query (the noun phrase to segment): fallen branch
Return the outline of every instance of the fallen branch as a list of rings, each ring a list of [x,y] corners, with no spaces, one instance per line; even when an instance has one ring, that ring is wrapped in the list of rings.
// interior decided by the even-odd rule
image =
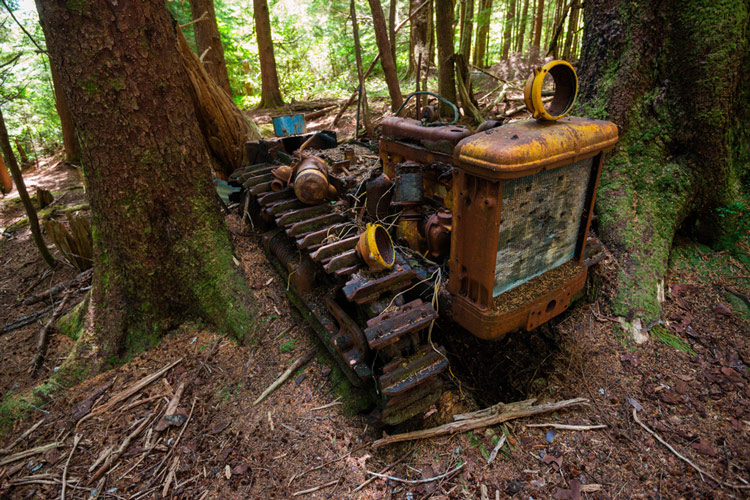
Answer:
[[[49,306],[38,312],[22,317],[15,321],[11,323],[7,323],[0,333],[8,333],[29,324],[46,315],[52,310],[53,306]]]
[[[574,399],[538,405],[533,405],[534,399],[530,400],[502,405],[498,412],[483,416],[456,421],[433,428],[393,435],[378,440],[373,443],[374,449],[393,443],[411,440],[422,439],[441,435],[458,433],[491,426],[515,419],[543,413],[547,413],[582,404],[589,401],[583,397]]]
[[[632,413],[634,421],[678,457],[697,471],[701,475],[707,477],[716,483],[722,486],[735,489],[750,489],[750,484],[742,485],[732,483],[728,483],[720,480],[702,469],[689,459],[681,454],[652,430],[643,423],[637,416],[637,411],[633,408]]]
[[[181,439],[186,428],[187,428],[192,416],[196,402],[196,398],[194,397],[191,405],[191,409],[186,420],[172,446],[165,456],[156,468],[153,474],[156,475],[160,470],[163,464],[167,462],[174,452]]]
[[[502,447],[506,441],[506,435],[503,435],[498,441],[494,448],[493,449],[487,461],[487,464],[490,465],[494,460]]]
[[[315,356],[315,350],[309,352],[305,355],[298,359],[278,378],[252,403],[256,405],[262,401],[279,387],[298,369],[310,361]]]
[[[98,407],[79,421],[77,427],[85,420],[101,413],[109,410],[119,403],[129,398],[159,378],[172,368],[183,360],[183,357],[166,366],[157,372],[142,379],[140,381],[126,389],[116,394],[108,401],[104,404]]]
[[[65,500],[65,498],[67,483],[66,479],[69,465],[73,455],[80,441],[82,436],[79,434],[75,434],[74,439],[73,446],[65,464],[62,475],[62,479],[61,500]]]
[[[53,442],[48,444],[29,449],[6,457],[0,460],[0,466],[6,465],[13,462],[24,459],[37,454],[46,452],[51,449],[63,446],[63,442]]]
[[[318,118],[327,114],[334,110],[338,106],[333,105],[324,108],[304,115],[304,120],[309,121]]]
[[[532,428],[541,428],[548,427],[565,430],[582,431],[601,429],[607,428],[607,425],[602,424],[600,425],[574,425],[551,423],[539,423],[537,424],[526,424],[525,427]]]
[[[380,470],[378,473],[382,474],[386,472],[400,463],[408,457],[413,451],[410,450],[400,458],[396,461]],[[357,492],[376,479],[377,479],[377,476],[372,476],[355,488],[352,492],[353,493]]]
[[[204,11],[199,18],[193,20],[184,24],[180,24],[180,29],[183,29],[194,24],[204,20],[207,18],[208,12]]]
[[[453,469],[440,475],[434,477],[422,479],[414,480],[409,480],[383,474],[367,471],[367,473],[373,476],[380,478],[403,483],[408,484],[418,484],[432,482],[436,480],[442,479],[451,475],[464,467],[466,463],[464,462],[459,465]]]
[[[0,449],[0,455],[9,454],[12,449],[13,448],[24,439],[27,437],[35,430],[44,422],[44,418],[37,422],[31,427],[25,431],[22,435],[17,438],[8,446],[4,448]]]
[[[38,337],[37,348],[31,363],[31,372],[34,376],[42,366],[46,352],[49,331],[52,325],[60,315],[71,293],[67,292],[60,303],[56,308],[47,322],[41,330]]]
[[[93,475],[90,480],[91,483],[97,480],[105,474],[123,454],[132,441],[134,439],[139,435],[152,420],[153,418],[158,412],[156,411],[145,417],[139,426],[130,434],[125,438],[120,446],[110,457]]]
[[[93,276],[93,269],[89,269],[74,277],[58,284],[39,294],[29,297],[24,300],[24,305],[30,305],[47,299],[55,296],[74,285],[75,284],[81,284]]]
[[[331,486],[338,484],[341,480],[341,478],[309,489],[295,492],[292,496],[294,497],[309,494]]]

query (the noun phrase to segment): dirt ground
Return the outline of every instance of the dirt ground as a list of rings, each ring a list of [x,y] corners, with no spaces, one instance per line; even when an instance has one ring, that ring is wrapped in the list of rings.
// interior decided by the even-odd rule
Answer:
[[[590,281],[588,299],[533,333],[518,333],[495,345],[479,341],[448,324],[439,323],[435,335],[451,351],[452,371],[446,378],[448,390],[434,408],[395,429],[373,429],[356,409],[359,394],[349,386],[310,328],[294,313],[284,294],[285,284],[264,259],[258,236],[233,235],[236,255],[258,300],[262,327],[255,342],[240,346],[200,325],[184,325],[151,350],[110,371],[70,389],[50,392],[44,404],[3,423],[0,454],[0,499],[60,498],[63,475],[68,499],[142,498],[231,499],[235,498],[492,499],[748,498],[748,492],[725,484],[748,486],[750,475],[750,315],[740,296],[750,294],[750,269],[727,253],[717,253],[685,241],[679,242],[665,285],[664,324],[654,325],[649,342],[635,346],[608,311],[616,260],[601,263]],[[51,306],[49,300],[25,307],[22,300],[78,274],[63,262],[50,271],[37,255],[27,225],[0,238],[0,327]],[[504,402],[534,397],[544,402],[586,397],[585,405],[470,432],[373,449],[372,442],[386,434],[431,427],[452,421],[453,415]],[[74,341],[54,330],[42,372],[33,378],[28,371],[44,316],[28,325],[0,335],[0,392],[4,405],[43,383],[63,359]],[[35,172],[26,172],[26,184],[51,188],[68,207],[86,201],[76,169],[52,160]],[[253,401],[296,359],[312,351],[316,356],[260,404]],[[0,201],[0,227],[8,227],[23,217],[23,208],[9,196]],[[606,427],[586,431],[529,426],[547,423]],[[178,405],[177,417],[167,421],[161,417],[170,401]],[[7,463],[12,455],[46,445],[50,448]],[[502,435],[506,439],[492,463],[487,460]],[[234,214],[226,220],[236,232],[244,232]],[[84,296],[85,285],[71,294],[70,305]],[[127,391],[154,374],[153,380],[131,393]],[[703,478],[685,459],[707,473]],[[373,471],[396,479],[372,476]]]

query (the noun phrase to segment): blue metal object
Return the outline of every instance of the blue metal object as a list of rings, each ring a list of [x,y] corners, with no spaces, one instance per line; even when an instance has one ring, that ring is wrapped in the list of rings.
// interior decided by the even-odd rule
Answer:
[[[305,126],[303,114],[297,114],[295,115],[279,116],[272,119],[275,136],[285,136],[296,135],[305,133]]]

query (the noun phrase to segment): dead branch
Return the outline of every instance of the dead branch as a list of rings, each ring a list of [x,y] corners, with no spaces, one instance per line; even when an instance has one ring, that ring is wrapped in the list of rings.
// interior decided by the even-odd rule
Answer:
[[[750,489],[750,484],[743,485],[721,481],[714,476],[702,469],[689,459],[681,454],[652,430],[643,423],[637,416],[637,411],[633,408],[632,413],[634,421],[666,447],[676,456],[696,470],[700,475],[705,476],[721,486],[736,489]]]
[[[400,458],[396,461],[380,470],[377,474],[383,474],[397,465],[407,458],[413,451],[410,450]],[[352,492],[353,493],[357,492],[376,479],[377,479],[377,476],[372,476],[355,488]]]
[[[0,331],[0,334],[8,333],[29,324],[46,315],[52,310],[53,306],[49,306],[38,312],[25,316],[11,323],[7,323],[5,327]]]
[[[327,114],[334,110],[338,106],[332,105],[319,110],[308,113],[304,115],[304,120],[309,121],[318,118]]]
[[[31,427],[25,431],[22,435],[17,438],[8,446],[4,448],[0,449],[0,455],[9,454],[12,449],[13,448],[24,439],[27,437],[43,423],[45,419],[43,418],[37,422]]]
[[[584,398],[576,398],[563,401],[534,405],[532,400],[525,401],[503,405],[501,412],[480,417],[456,421],[433,428],[393,435],[378,440],[373,443],[374,449],[390,444],[404,441],[428,438],[441,435],[458,433],[491,426],[511,420],[543,413],[547,413],[589,402]]]
[[[204,11],[199,18],[193,20],[187,23],[180,25],[180,29],[184,29],[185,28],[201,21],[205,20],[207,17],[208,12]]]
[[[602,424],[598,425],[573,425],[553,423],[539,423],[537,424],[525,424],[525,427],[532,428],[543,428],[548,427],[565,430],[582,431],[601,429],[607,428],[607,425]]]
[[[489,465],[493,462],[506,440],[506,435],[502,435],[493,449],[487,461],[488,466]]]
[[[39,294],[29,297],[24,300],[24,305],[29,305],[52,298],[75,285],[81,284],[91,278],[93,274],[93,269],[89,269],[74,277],[58,284]]]
[[[373,472],[367,470],[367,473],[371,475],[379,478],[386,479],[407,484],[418,484],[432,482],[449,476],[461,469],[467,464],[464,462],[449,471],[434,477],[422,479],[414,480],[410,480]]]
[[[139,426],[130,434],[125,438],[120,446],[110,457],[93,475],[90,480],[90,483],[96,481],[106,473],[123,454],[132,441],[134,439],[139,435],[158,413],[156,410],[154,412],[145,417]]]
[[[278,378],[252,403],[256,405],[264,400],[269,395],[279,387],[298,369],[311,360],[315,354],[315,350],[309,352],[305,355],[299,358]]]
[[[60,315],[70,295],[68,291],[49,319],[39,333],[36,352],[31,362],[31,372],[34,376],[42,366],[46,352],[49,331],[52,325]]]
[[[37,454],[46,452],[51,449],[63,446],[63,442],[53,442],[48,444],[29,449],[0,459],[0,466],[6,465],[13,462],[24,459]]]
[[[339,479],[308,489],[295,492],[292,496],[294,497],[309,494],[331,486],[337,484],[341,481],[341,477]]]
[[[93,410],[92,412],[81,418],[76,426],[76,429],[86,420],[94,416],[111,409],[117,404],[126,400],[159,378],[184,359],[180,358],[155,373],[146,377],[124,390],[116,394],[107,402]]]
[[[66,489],[67,485],[67,474],[69,465],[73,455],[80,441],[82,436],[79,434],[75,434],[74,439],[73,446],[65,464],[62,475],[62,481],[61,500],[65,500]]]

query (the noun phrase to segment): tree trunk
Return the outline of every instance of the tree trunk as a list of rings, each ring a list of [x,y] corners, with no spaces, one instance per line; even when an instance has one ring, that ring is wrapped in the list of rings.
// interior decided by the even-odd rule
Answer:
[[[567,60],[571,60],[571,49],[573,45],[574,36],[577,29],[580,5],[578,2],[575,2],[571,9],[568,21],[568,25],[563,52],[563,59]]]
[[[531,58],[534,59],[538,58],[540,51],[541,38],[543,22],[544,12],[544,0],[538,0],[537,5],[535,16],[535,23],[534,32],[530,54]]]
[[[391,48],[384,16],[380,0],[368,0],[371,9],[377,45],[380,55],[380,59],[391,101],[391,107],[393,111],[397,110],[400,106],[402,102],[402,97]]]
[[[635,335],[661,317],[657,289],[662,286],[673,239],[678,228],[696,237],[727,244],[731,241],[731,219],[721,219],[716,209],[737,200],[742,168],[750,163],[750,126],[750,84],[743,74],[750,61],[750,42],[748,38],[749,7],[747,2],[708,3],[698,0],[663,2],[612,0],[593,0],[584,3],[584,29],[580,79],[581,114],[612,120],[620,127],[620,142],[608,159],[601,179],[597,201],[600,233],[616,257],[619,283],[612,311],[630,322]]]
[[[192,17],[194,21],[205,15],[203,19],[193,24],[196,45],[199,54],[203,56],[202,60],[207,72],[220,87],[232,97],[232,92],[228,76],[223,47],[217,24],[213,0],[190,0]]]
[[[177,43],[176,28],[162,0],[115,3],[102,0],[74,3],[57,0],[36,0],[52,63],[57,67],[68,104],[79,131],[92,216],[95,272],[86,327],[60,372],[64,384],[99,370],[115,360],[155,344],[165,331],[190,318],[204,320],[240,340],[254,327],[252,296],[242,275],[233,262],[231,240],[218,212],[205,142],[197,123],[188,82]],[[86,33],[71,38],[70,33]]]
[[[474,0],[464,0],[464,6],[462,10],[464,13],[464,17],[461,24],[461,28],[460,47],[459,51],[464,57],[467,62],[471,56],[471,50],[473,30],[474,20]]]
[[[371,140],[375,137],[373,128],[370,119],[369,112],[362,59],[360,42],[358,24],[356,12],[355,0],[350,0],[350,14],[352,19],[353,35],[359,85],[361,90],[361,99],[360,103],[362,116],[365,129],[369,139]],[[358,130],[354,132],[357,137]]]
[[[415,15],[410,24],[410,56],[409,67],[407,75],[411,77],[415,75],[418,58],[418,52],[421,51],[422,55],[422,68],[426,67],[427,52],[428,44],[428,17],[431,11],[430,5],[424,7]],[[422,5],[423,0],[410,0],[410,17],[416,9]]]
[[[65,156],[66,161],[73,164],[80,164],[81,158],[80,148],[74,123],[64,94],[61,89],[60,77],[51,63],[50,68],[55,96],[55,105],[60,118]]]
[[[546,56],[552,55],[554,59],[558,59],[558,52],[559,40],[563,33],[564,24],[571,6],[571,3],[567,3],[564,7],[556,24],[555,23],[554,31],[553,35],[549,44],[549,47],[547,51]]]
[[[477,23],[477,31],[473,61],[474,66],[485,67],[486,65],[487,48],[489,41],[489,28],[491,19],[493,0],[479,0],[479,9]]]
[[[280,91],[276,67],[270,22],[270,18],[267,0],[253,0],[254,9],[253,13],[256,27],[256,34],[261,70],[261,100],[258,106],[260,108],[277,108],[284,104]]]
[[[508,0],[509,5],[508,6],[506,14],[506,23],[504,28],[504,32],[503,39],[504,37],[503,52],[502,59],[507,59],[510,52],[511,44],[511,38],[513,27],[513,23],[515,16],[515,0]]]
[[[516,52],[520,54],[523,52],[523,45],[524,41],[527,22],[528,10],[529,4],[529,0],[524,0],[523,8],[520,20],[519,33],[516,46]]]
[[[389,37],[389,41],[391,48],[392,58],[393,58],[395,67],[398,68],[397,64],[396,53],[396,34],[395,27],[396,29],[397,5],[397,0],[390,0],[389,5],[388,32]]]
[[[456,92],[454,66],[454,35],[453,31],[454,9],[452,0],[435,0],[435,14],[438,61],[438,93],[447,100],[453,103],[457,103]],[[448,116],[453,111],[450,107],[440,102],[440,110],[441,116]]]
[[[41,232],[36,211],[26,189],[21,172],[19,168],[14,154],[12,150],[3,116],[0,109],[0,148],[6,160],[20,197],[26,211],[33,239],[43,258],[50,267],[54,266],[56,261],[49,251]],[[6,165],[0,165],[4,170]]]

